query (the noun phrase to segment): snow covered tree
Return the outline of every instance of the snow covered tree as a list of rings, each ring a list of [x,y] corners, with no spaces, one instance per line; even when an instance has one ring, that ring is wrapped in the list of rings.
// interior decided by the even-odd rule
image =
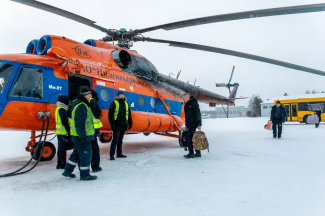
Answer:
[[[286,94],[285,92],[284,96],[288,96],[287,92]]]
[[[315,89],[310,93],[313,94],[318,94],[319,92],[320,91],[316,91]]]
[[[305,93],[306,94],[310,94],[310,90],[306,90]]]
[[[260,117],[261,115],[261,104],[263,101],[260,97],[259,95],[253,95],[250,99],[248,104],[247,111],[246,115],[249,117]]]

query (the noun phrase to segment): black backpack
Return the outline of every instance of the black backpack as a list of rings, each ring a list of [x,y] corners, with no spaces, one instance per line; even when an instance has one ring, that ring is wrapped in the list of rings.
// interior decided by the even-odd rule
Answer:
[[[187,143],[187,138],[188,132],[189,131],[185,130],[185,128],[182,128],[179,134],[179,141],[180,147],[183,147],[186,152],[187,150],[187,146],[188,148]]]

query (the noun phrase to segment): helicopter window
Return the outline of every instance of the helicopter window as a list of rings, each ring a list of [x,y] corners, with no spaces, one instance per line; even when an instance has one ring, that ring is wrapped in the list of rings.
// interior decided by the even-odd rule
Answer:
[[[139,96],[138,101],[138,103],[140,106],[144,106],[145,102],[144,98],[142,97],[144,96]]]
[[[1,62],[0,63],[0,93],[2,93],[6,86],[12,73],[14,69],[14,67],[13,65]]]
[[[168,101],[165,102],[165,103],[169,111],[171,108],[171,103]]]
[[[152,98],[150,102],[152,108],[155,108],[156,106],[156,102],[155,98]]]
[[[31,98],[42,99],[43,97],[43,74],[41,69],[33,68],[23,67],[15,84],[10,94],[10,96],[17,97],[22,97]]]
[[[110,94],[108,90],[106,89],[102,89],[100,92],[100,96],[103,101],[108,101],[110,98]]]

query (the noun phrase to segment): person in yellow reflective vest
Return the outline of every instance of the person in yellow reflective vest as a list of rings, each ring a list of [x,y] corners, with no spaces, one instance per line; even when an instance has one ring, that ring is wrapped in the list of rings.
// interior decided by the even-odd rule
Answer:
[[[92,154],[92,149],[91,142],[94,138],[95,130],[93,120],[93,115],[91,110],[89,106],[89,102],[92,96],[92,92],[90,88],[86,86],[81,86],[79,89],[79,93],[77,99],[69,106],[68,111],[68,116],[70,119],[70,134],[71,138],[74,143],[75,147],[66,164],[65,171],[61,174],[66,177],[75,178],[76,176],[72,173],[75,167],[79,161],[80,167],[80,180],[95,180],[98,176],[90,176],[90,165]]]
[[[99,127],[100,128],[103,126],[100,120],[99,119],[101,116],[101,110],[97,102],[99,99],[97,92],[92,90],[92,97],[89,102],[89,106],[92,112],[94,118],[93,119],[94,126],[95,130],[95,140],[94,138],[91,142],[92,146],[92,153],[93,151],[91,162],[91,167],[93,172],[97,172],[102,171],[102,168],[100,166],[100,151],[97,137],[101,136],[100,135]]]
[[[128,104],[127,105],[126,98],[124,92],[120,91],[119,90],[116,100],[113,101],[110,106],[109,111],[109,120],[111,127],[113,131],[113,138],[111,143],[110,154],[110,160],[115,160],[114,156],[115,154],[115,149],[116,151],[116,157],[119,158],[126,158],[126,156],[122,154],[122,148],[123,138],[126,130],[131,130],[133,124],[132,121],[131,111]]]
[[[70,138],[70,128],[68,120],[67,111],[69,104],[69,97],[65,95],[60,95],[58,98],[57,104],[57,108],[55,112],[56,129],[56,133],[58,141],[57,162],[56,170],[57,169],[64,169],[66,165],[66,151],[72,149],[73,149],[73,143],[69,140]]]

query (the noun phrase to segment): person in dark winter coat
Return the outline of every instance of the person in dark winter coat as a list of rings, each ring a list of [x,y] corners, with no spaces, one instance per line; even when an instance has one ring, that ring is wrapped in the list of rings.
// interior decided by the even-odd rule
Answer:
[[[187,158],[201,157],[201,153],[200,150],[195,150],[195,156],[194,154],[193,143],[192,139],[194,134],[195,133],[197,128],[201,131],[202,121],[201,114],[199,106],[197,99],[192,96],[189,96],[191,95],[187,93],[183,96],[183,100],[185,103],[184,109],[185,113],[185,125],[187,130],[188,128],[187,142],[189,153],[189,154],[183,156]]]
[[[79,89],[79,93],[76,100],[69,106],[68,111],[68,117],[71,118],[70,134],[75,147],[66,165],[65,170],[61,175],[72,178],[77,177],[72,173],[75,167],[79,161],[80,167],[80,180],[95,180],[98,176],[90,176],[90,166],[92,155],[92,147],[91,142],[94,138],[95,131],[93,121],[93,115],[90,109],[90,104],[89,102],[92,96],[92,91],[89,87],[85,86],[81,86]]]
[[[60,95],[58,98],[57,104],[57,108],[55,113],[56,127],[56,133],[58,141],[57,162],[56,170],[57,169],[64,169],[66,164],[66,151],[72,149],[73,149],[73,144],[70,140],[70,128],[68,120],[67,111],[69,104],[69,97],[65,95]]]
[[[276,105],[273,106],[271,110],[271,115],[270,119],[272,120],[273,138],[274,138],[278,137],[280,140],[282,133],[282,123],[284,123],[286,118],[286,113],[285,109],[281,104],[279,100],[278,102],[277,100]],[[277,131],[278,128],[278,133]]]
[[[91,141],[93,154],[92,156],[91,163],[91,167],[93,171],[93,172],[97,172],[102,171],[102,168],[100,166],[100,151],[97,138],[100,134],[100,133],[99,129],[95,129],[95,132],[94,139]],[[101,117],[101,110],[97,102],[99,99],[98,95],[96,91],[92,91],[92,97],[89,102],[89,106],[95,118],[98,119]]]
[[[124,92],[120,91],[119,90],[117,97],[117,99],[111,103],[109,110],[109,120],[111,127],[113,131],[113,139],[111,143],[110,154],[110,158],[111,160],[115,160],[114,156],[115,154],[115,149],[117,154],[116,158],[125,158],[126,156],[122,154],[122,148],[123,138],[126,130],[131,130],[131,129],[133,125],[132,120],[131,111],[126,101],[126,98]],[[117,150],[116,150],[116,146],[117,146]]]
[[[320,107],[319,106],[315,112],[315,115],[317,115],[319,119],[319,122],[315,124],[315,128],[318,128],[321,121],[321,115],[322,111]]]

